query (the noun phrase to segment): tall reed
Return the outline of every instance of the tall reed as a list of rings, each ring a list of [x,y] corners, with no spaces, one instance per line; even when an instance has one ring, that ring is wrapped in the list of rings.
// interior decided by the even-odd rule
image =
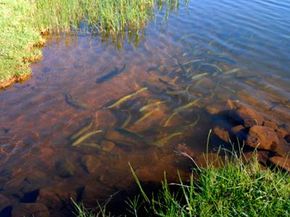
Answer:
[[[41,29],[45,29],[47,28],[52,31],[69,31],[73,28],[79,27],[80,23],[83,22],[89,25],[93,29],[95,29],[101,32],[105,31],[113,33],[119,32],[127,29],[134,30],[142,28],[147,21],[153,16],[155,7],[162,8],[162,6],[167,5],[171,8],[178,6],[178,0],[100,0],[32,0],[36,6],[36,24]]]

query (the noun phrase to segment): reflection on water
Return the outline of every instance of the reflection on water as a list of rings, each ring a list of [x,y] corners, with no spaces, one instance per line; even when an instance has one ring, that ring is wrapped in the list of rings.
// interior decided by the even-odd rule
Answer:
[[[104,43],[100,37],[82,34],[78,36],[53,36],[45,47],[43,61],[33,65],[33,76],[31,80],[15,86],[0,93],[0,184],[1,194],[10,199],[12,205],[22,202],[39,202],[45,204],[52,211],[52,216],[57,215],[64,205],[61,199],[71,197],[82,200],[89,204],[94,204],[95,200],[107,198],[111,194],[130,186],[132,180],[128,166],[129,161],[136,169],[137,174],[142,181],[159,181],[163,176],[163,171],[167,170],[169,179],[175,179],[178,168],[184,176],[186,172],[183,160],[173,152],[178,144],[187,143],[197,156],[206,150],[205,143],[208,131],[216,122],[226,122],[223,118],[216,115],[229,99],[239,100],[283,124],[290,124],[290,83],[289,74],[290,58],[289,54],[290,2],[277,3],[269,1],[211,1],[197,0],[190,3],[188,7],[181,6],[177,13],[170,15],[167,23],[157,17],[157,21],[150,24],[144,31],[143,38],[137,47],[126,41],[122,41],[122,49],[117,49],[114,43]]]

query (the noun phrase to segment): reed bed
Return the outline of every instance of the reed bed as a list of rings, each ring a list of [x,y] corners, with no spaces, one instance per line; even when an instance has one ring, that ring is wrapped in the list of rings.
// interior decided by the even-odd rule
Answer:
[[[154,3],[154,0],[111,0],[51,0],[47,1],[39,0],[35,2],[37,13],[37,24],[40,29],[45,29],[47,28],[52,31],[69,31],[73,28],[77,29],[82,21],[87,24],[93,29],[97,29],[99,31],[107,31],[114,33],[124,30],[126,28],[140,29],[152,16]]]

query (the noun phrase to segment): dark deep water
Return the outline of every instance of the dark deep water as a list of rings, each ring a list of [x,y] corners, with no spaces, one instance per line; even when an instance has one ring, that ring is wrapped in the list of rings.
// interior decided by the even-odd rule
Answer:
[[[209,112],[225,105],[228,99],[239,100],[284,125],[290,126],[290,0],[272,1],[224,0],[220,1],[206,0],[192,0],[188,6],[181,5],[179,9],[171,13],[166,23],[163,19],[162,13],[157,15],[156,21],[149,23],[137,45],[127,40],[121,42],[122,48],[117,49],[115,43],[105,42],[99,37],[86,34],[75,36],[52,36],[43,50],[43,61],[32,65],[33,75],[32,79],[0,92],[0,194],[5,195],[15,204],[22,202],[39,202],[45,204],[51,211],[51,216],[60,216],[64,206],[60,199],[72,197],[80,198],[87,204],[94,204],[95,200],[105,199],[110,195],[130,186],[133,182],[127,162],[132,164],[141,181],[160,181],[166,169],[169,180],[175,180],[177,168],[186,175],[184,159],[177,156],[174,151],[177,144],[185,143],[193,149],[198,156],[205,151],[205,143],[208,132],[215,122],[223,120]],[[77,138],[71,139],[83,126],[88,128]]]

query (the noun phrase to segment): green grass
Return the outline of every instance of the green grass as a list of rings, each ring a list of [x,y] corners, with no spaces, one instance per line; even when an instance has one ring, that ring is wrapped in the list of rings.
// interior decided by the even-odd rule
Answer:
[[[36,44],[42,41],[39,31],[35,27],[33,23],[34,19],[33,14],[34,14],[34,10],[33,6],[26,0],[0,0],[0,86],[6,86],[6,83],[13,80],[21,79],[24,76],[30,74],[29,61],[41,56],[41,53],[39,49],[32,47]]]
[[[212,217],[242,216],[285,217],[290,215],[290,175],[279,170],[271,171],[273,170],[261,168],[260,164],[255,159],[249,163],[243,163],[239,158],[225,164],[224,167],[216,168],[211,166],[197,170],[193,173],[198,173],[198,179],[191,178],[189,183],[185,183],[181,180],[176,184],[167,182],[166,177],[162,184],[162,188],[156,195],[145,195],[141,185],[137,179],[136,180],[141,190],[140,194],[143,199],[141,203],[139,200],[132,200],[128,205],[131,209],[132,216],[138,216],[140,207],[138,204],[143,204],[141,210],[147,210],[146,216],[183,217],[191,216]],[[78,217],[95,217],[94,213],[88,213],[83,207],[78,210]],[[107,216],[103,211],[99,216]],[[174,192],[171,187],[175,187]]]
[[[151,203],[153,212],[158,216],[218,216],[222,217],[227,216],[267,216],[271,217],[276,216],[290,216],[290,180],[286,173],[278,172],[273,172],[269,170],[262,170],[258,163],[254,163],[246,165],[239,163],[230,163],[221,168],[212,168],[202,169],[200,173],[200,177],[196,183],[192,178],[190,184],[186,184],[180,183],[181,185],[179,194],[173,194],[170,190],[168,183],[164,182],[163,189],[155,201],[154,198]]]
[[[34,45],[42,43],[41,32],[48,32],[52,33],[59,32],[78,31],[81,22],[87,23],[90,30],[103,34],[117,35],[121,32],[128,32],[137,31],[143,28],[146,23],[154,16],[154,12],[156,8],[161,9],[165,4],[169,10],[177,7],[179,0],[0,0],[0,88],[8,85],[10,81],[20,80],[31,73],[29,66],[29,62],[41,58],[41,50]]]

